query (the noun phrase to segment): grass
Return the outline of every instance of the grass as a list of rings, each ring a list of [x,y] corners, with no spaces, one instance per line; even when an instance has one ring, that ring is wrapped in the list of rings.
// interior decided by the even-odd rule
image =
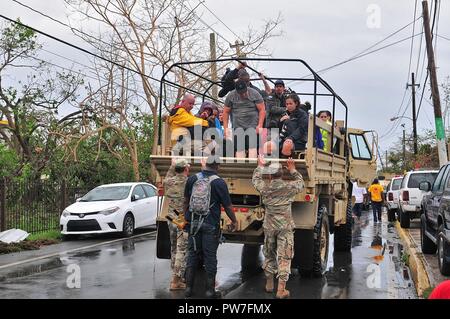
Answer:
[[[401,259],[404,264],[409,267],[409,254],[405,253],[403,253]]]
[[[42,246],[46,246],[59,243],[61,240],[61,236],[60,231],[54,230],[52,231],[42,232],[29,235],[26,240],[18,243],[14,243],[8,244],[0,242],[0,255],[3,254],[13,253],[22,251],[31,250],[39,250]]]
[[[423,293],[423,297],[424,299],[428,299],[430,295],[434,289],[436,287],[430,287],[426,289],[425,289]]]
[[[61,240],[61,234],[59,230],[55,230],[51,231],[48,231],[39,233],[31,234],[28,236],[26,240],[29,241],[33,241],[52,240]]]

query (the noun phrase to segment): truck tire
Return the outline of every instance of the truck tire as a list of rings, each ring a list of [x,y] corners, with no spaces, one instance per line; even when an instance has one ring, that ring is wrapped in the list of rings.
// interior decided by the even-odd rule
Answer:
[[[314,238],[315,236],[313,255],[313,266],[312,275],[315,277],[321,277],[325,273],[328,261],[329,243],[329,221],[327,212],[326,207],[322,207],[319,211],[318,215],[318,219],[314,229]]]
[[[261,249],[261,245],[257,244],[244,244],[242,248],[241,257],[241,267],[243,271],[254,270],[260,268],[262,264],[262,260],[260,255]]]
[[[352,239],[352,225],[353,221],[352,216],[352,208],[350,200],[347,205],[346,220],[346,224],[341,225],[335,227],[334,238],[334,251],[343,252],[347,252],[351,251]]]
[[[399,208],[399,214],[400,224],[401,228],[405,228],[406,229],[410,228],[410,218],[409,213],[403,211],[403,209]]]
[[[436,252],[437,246],[426,234],[427,227],[426,218],[424,214],[422,214],[421,219],[420,235],[421,239],[421,247],[422,253],[429,254],[435,254]]]
[[[301,277],[321,277],[325,273],[328,261],[329,241],[329,222],[326,209],[324,206],[318,209],[317,221],[313,230],[295,230],[294,237],[294,258],[292,263],[293,267],[297,268]]]
[[[171,250],[170,235],[168,225],[166,221],[157,221],[157,235],[156,240],[157,252],[157,258],[162,259],[171,259]]]
[[[438,256],[439,268],[442,275],[446,276],[450,275],[450,246],[444,236],[443,238],[444,231],[444,227],[442,224],[439,228],[437,238],[437,244]]]

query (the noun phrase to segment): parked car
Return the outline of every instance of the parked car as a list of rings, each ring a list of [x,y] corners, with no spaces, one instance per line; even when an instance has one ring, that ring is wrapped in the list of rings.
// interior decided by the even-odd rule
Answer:
[[[156,224],[158,201],[158,192],[156,186],[146,183],[122,183],[120,184],[109,184],[100,186],[95,188],[64,210],[60,218],[60,226],[61,232],[66,238],[72,235],[89,234],[95,234],[115,232],[121,232],[124,236],[128,237],[133,235],[134,229]]]
[[[421,217],[421,244],[422,252],[428,254],[433,254],[438,252],[438,259],[440,271],[443,275],[450,275],[450,186],[450,163],[441,168],[438,175],[433,183],[426,181],[420,183],[419,188],[424,192],[430,192],[423,200],[423,213]]]
[[[410,228],[410,220],[414,218],[420,218],[422,210],[422,197],[428,193],[419,189],[419,184],[422,182],[426,182],[433,183],[438,173],[438,170],[423,170],[421,171],[410,171],[403,176],[401,187],[399,191],[398,209],[400,224],[402,228]]]
[[[398,211],[398,202],[399,192],[403,178],[403,176],[399,176],[392,178],[392,179],[388,186],[386,190],[386,204],[388,212],[388,221],[395,221],[396,219],[396,214]]]

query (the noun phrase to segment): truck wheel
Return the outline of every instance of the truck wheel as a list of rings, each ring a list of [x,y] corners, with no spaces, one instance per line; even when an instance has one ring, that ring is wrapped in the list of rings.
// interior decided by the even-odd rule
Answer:
[[[244,244],[242,248],[241,259],[241,267],[243,271],[249,270],[253,270],[259,268],[262,264],[262,260],[260,254],[261,250],[261,246],[258,244]]]
[[[168,225],[166,221],[157,221],[157,232],[156,243],[157,249],[156,254],[157,252],[157,258],[162,259],[171,259],[171,250],[170,235]]]
[[[346,224],[335,227],[334,238],[334,251],[347,252],[351,251],[352,237],[352,210],[351,203],[349,200],[347,207],[346,220]]]
[[[447,241],[443,236],[444,232],[444,227],[445,226],[441,225],[438,230],[437,243],[438,256],[439,268],[442,275],[446,276],[450,275],[450,249],[449,245]]]
[[[410,217],[408,213],[403,211],[403,209],[399,208],[400,226],[403,228],[410,228]]]
[[[321,207],[318,211],[317,221],[313,230],[295,230],[294,239],[294,258],[292,262],[292,266],[297,268],[301,277],[320,277],[325,273],[328,261],[329,239],[329,222],[327,212],[325,207]]]
[[[424,214],[421,217],[420,238],[421,236],[421,249],[423,253],[428,254],[432,254],[436,253],[437,245],[427,236],[425,231],[427,230],[426,218]]]
[[[318,220],[315,226],[314,233],[315,242],[314,240],[313,262],[313,266],[312,275],[315,277],[321,277],[325,272],[327,268],[329,245],[329,221],[327,212],[325,207],[322,207],[319,211],[320,219],[318,215]]]

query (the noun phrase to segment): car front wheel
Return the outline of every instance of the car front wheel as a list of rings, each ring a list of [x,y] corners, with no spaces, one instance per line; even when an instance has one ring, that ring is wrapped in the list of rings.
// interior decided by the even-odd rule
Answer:
[[[131,213],[127,213],[125,217],[123,223],[123,229],[122,233],[124,237],[129,237],[133,235],[134,231],[134,219]]]

